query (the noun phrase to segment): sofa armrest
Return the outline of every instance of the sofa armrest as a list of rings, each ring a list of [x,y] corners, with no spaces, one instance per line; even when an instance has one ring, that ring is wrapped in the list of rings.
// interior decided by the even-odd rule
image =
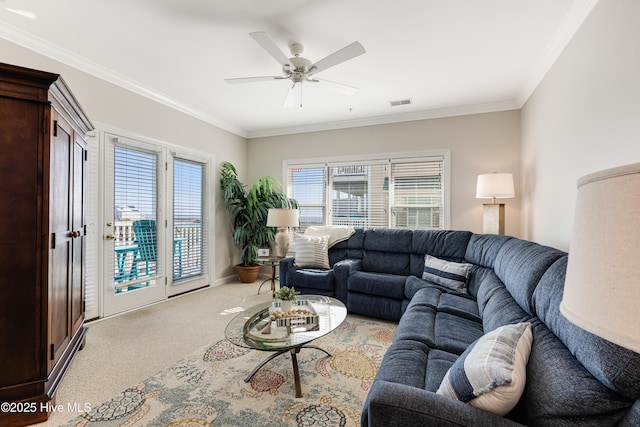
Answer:
[[[345,259],[335,263],[333,267],[334,271],[334,281],[336,298],[343,302],[347,306],[347,284],[349,276],[353,271],[358,271],[362,269],[362,261],[359,259]]]
[[[287,272],[290,268],[294,268],[294,259],[296,258],[292,257],[281,258],[279,264],[279,273],[280,287],[284,286],[288,286],[287,281]]]
[[[432,392],[401,384],[384,381],[375,381],[369,393],[361,421],[362,427],[388,427],[399,426],[406,427],[414,426],[419,427],[431,425],[446,426],[475,426],[479,427],[508,426],[522,426],[514,421],[474,407],[470,405]]]

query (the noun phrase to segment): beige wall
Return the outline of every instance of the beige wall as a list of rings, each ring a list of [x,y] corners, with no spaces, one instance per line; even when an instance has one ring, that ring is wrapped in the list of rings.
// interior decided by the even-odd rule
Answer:
[[[640,16],[640,2],[636,0],[604,0],[599,2],[522,110],[522,169],[524,196],[522,203],[522,233],[525,238],[565,250],[569,249],[577,179],[585,174],[612,167],[640,161],[640,26],[638,20]]]
[[[513,173],[516,186],[520,183],[520,111],[503,112],[472,115],[327,131],[250,139],[248,149],[248,176],[252,184],[259,176],[270,175],[282,180],[282,161],[289,159],[302,159],[356,155],[361,154],[410,152],[448,149],[451,157],[451,228],[482,232],[482,203],[487,201],[475,199],[476,175],[496,171]],[[520,236],[520,193],[516,198],[506,200],[506,234]]]
[[[61,74],[92,121],[97,122],[126,131],[130,133],[205,152],[214,157],[216,162],[214,174],[216,178],[213,184],[215,188],[215,220],[214,229],[215,279],[220,279],[234,274],[229,258],[235,255],[235,249],[230,242],[227,215],[217,187],[219,164],[227,159],[237,165],[240,171],[246,171],[247,144],[245,139],[214,126],[184,114],[56,61],[0,39],[1,62],[57,73]]]

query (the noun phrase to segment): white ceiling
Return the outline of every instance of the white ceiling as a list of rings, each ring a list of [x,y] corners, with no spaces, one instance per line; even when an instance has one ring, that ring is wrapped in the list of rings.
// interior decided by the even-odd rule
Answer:
[[[598,0],[287,0],[0,0],[0,37],[9,40],[245,137],[252,137],[520,108]],[[256,31],[266,31],[288,57],[288,45],[295,42],[305,45],[304,56],[314,62],[357,40],[368,51],[363,55],[319,73],[318,77],[358,87],[360,92],[350,98],[318,84],[303,84],[303,108],[282,108],[287,88],[286,80],[234,85],[226,84],[224,78],[282,74],[280,65],[248,35]],[[389,101],[411,98],[412,104],[391,108]],[[30,11],[35,17],[25,17],[20,11]]]

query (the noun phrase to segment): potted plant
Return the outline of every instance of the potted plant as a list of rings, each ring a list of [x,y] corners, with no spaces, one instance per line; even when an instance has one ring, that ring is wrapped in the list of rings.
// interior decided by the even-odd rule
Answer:
[[[292,308],[297,299],[298,292],[295,291],[294,287],[290,288],[286,286],[282,286],[281,288],[274,293],[274,297],[279,300],[281,300],[281,308],[283,312],[291,311]]]
[[[266,225],[269,208],[298,208],[297,202],[278,191],[281,185],[275,178],[268,176],[258,179],[249,190],[238,178],[236,168],[229,162],[224,162],[221,169],[220,185],[223,192],[223,198],[230,217],[232,236],[234,243],[240,247],[242,263],[236,266],[240,279],[244,283],[251,283],[256,280],[260,266],[255,262],[259,247],[269,246],[274,239],[277,229]],[[244,271],[248,269],[248,276]]]

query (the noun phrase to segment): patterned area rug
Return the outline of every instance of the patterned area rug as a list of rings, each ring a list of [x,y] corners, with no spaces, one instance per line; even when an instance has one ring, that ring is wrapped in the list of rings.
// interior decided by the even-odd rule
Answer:
[[[396,324],[349,315],[338,329],[311,343],[331,352],[332,358],[315,349],[302,349],[298,356],[303,397],[296,399],[291,359],[289,353],[277,357],[259,370],[248,384],[243,380],[252,369],[272,353],[245,349],[233,345],[224,339],[188,356],[180,361],[76,418],[67,426],[212,426],[216,427],[235,426],[359,426],[360,413],[372,381],[396,330]]]

